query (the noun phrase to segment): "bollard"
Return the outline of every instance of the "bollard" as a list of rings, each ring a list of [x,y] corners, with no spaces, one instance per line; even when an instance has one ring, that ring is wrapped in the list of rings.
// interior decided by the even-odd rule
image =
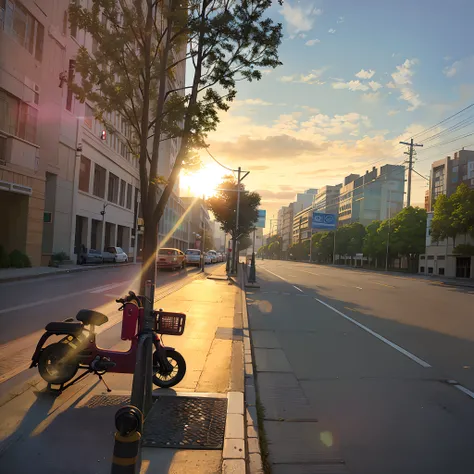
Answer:
[[[135,474],[136,470],[136,463],[138,458],[141,435],[140,433],[142,425],[143,415],[139,409],[131,405],[120,408],[115,415],[115,422],[117,430],[115,434],[115,439],[113,456],[111,474]]]
[[[251,263],[249,273],[248,282],[251,283],[255,283],[256,281],[256,270],[255,253],[252,253]]]

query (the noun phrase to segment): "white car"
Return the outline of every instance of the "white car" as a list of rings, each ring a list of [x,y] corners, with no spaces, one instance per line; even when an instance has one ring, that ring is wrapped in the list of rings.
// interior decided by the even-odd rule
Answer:
[[[124,252],[122,248],[118,247],[107,247],[103,253],[102,251],[102,257],[104,262],[124,263],[128,262],[128,255]]]
[[[217,252],[214,250],[210,250],[209,252],[208,250],[208,255],[209,255],[211,259],[211,263],[217,263],[218,261]]]
[[[189,249],[185,251],[185,260],[187,265],[195,265],[199,266],[201,263],[201,251],[198,249]]]
[[[210,264],[212,263],[212,259],[210,255],[208,254],[210,253],[206,253],[204,256],[204,260],[205,264]]]

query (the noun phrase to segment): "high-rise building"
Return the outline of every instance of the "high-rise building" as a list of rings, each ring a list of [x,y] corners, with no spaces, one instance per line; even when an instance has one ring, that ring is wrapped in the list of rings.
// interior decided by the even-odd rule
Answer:
[[[374,167],[361,176],[352,174],[344,178],[344,186],[340,189],[338,219],[338,225],[343,225],[358,222],[366,226],[375,220],[384,220],[396,214],[403,208],[404,192],[404,166],[387,164],[379,168]]]

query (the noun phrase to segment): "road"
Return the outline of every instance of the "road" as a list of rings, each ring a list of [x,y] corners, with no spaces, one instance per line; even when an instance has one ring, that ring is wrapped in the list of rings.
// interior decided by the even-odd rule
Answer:
[[[117,265],[117,267],[66,274],[14,282],[0,283],[0,396],[17,382],[17,376],[21,375],[25,378],[32,375],[27,369],[36,344],[40,337],[46,324],[51,321],[60,321],[73,316],[82,308],[90,308],[102,312],[108,316],[109,322],[98,328],[98,343],[104,338],[108,330],[119,322],[121,317],[115,298],[125,295],[130,290],[137,291],[139,285],[140,265],[123,266]],[[198,271],[192,268],[176,272],[164,271],[158,273],[157,281],[156,300],[181,285],[190,276]]]
[[[249,317],[257,371],[257,382],[261,401],[265,409],[264,422],[273,474],[360,473],[474,473],[474,451],[472,445],[474,426],[474,289],[454,287],[413,277],[395,276],[359,270],[281,261],[257,261],[257,270],[260,289],[248,291]]]

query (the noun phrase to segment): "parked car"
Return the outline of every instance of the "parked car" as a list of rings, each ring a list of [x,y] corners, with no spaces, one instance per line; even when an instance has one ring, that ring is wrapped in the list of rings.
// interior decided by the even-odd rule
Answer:
[[[214,250],[209,250],[208,253],[211,259],[211,263],[217,263],[217,252]]]
[[[176,269],[185,268],[185,254],[181,250],[173,248],[162,248],[158,250],[157,261],[157,265],[158,269],[164,268],[168,268],[172,270]]]
[[[128,255],[124,252],[122,248],[118,247],[107,247],[102,253],[103,261],[106,262],[124,263],[128,261]]]
[[[201,251],[198,249],[189,249],[185,251],[185,261],[187,265],[194,265],[199,266],[201,263]]]
[[[83,248],[79,254],[78,257],[78,264],[83,265],[81,264],[92,263],[103,263],[103,259],[102,254],[99,250]]]
[[[206,253],[204,256],[204,260],[205,264],[210,264],[212,263],[212,259],[210,255],[208,254],[210,253]]]

